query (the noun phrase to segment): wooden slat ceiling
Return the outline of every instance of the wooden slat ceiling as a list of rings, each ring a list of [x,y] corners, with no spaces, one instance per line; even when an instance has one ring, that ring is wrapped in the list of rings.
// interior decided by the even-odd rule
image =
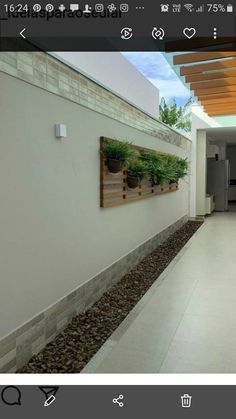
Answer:
[[[184,77],[186,82],[190,84],[190,89],[200,101],[208,115],[212,116],[229,115],[236,114],[236,52],[230,51],[222,51],[220,52],[215,51],[211,52],[197,52],[175,55],[173,59],[174,65],[180,66],[180,75]]]

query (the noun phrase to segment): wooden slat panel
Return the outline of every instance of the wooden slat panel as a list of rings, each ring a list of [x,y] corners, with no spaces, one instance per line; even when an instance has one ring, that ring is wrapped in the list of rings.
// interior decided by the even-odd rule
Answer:
[[[234,102],[217,103],[212,103],[208,104],[210,103],[204,105],[205,108],[211,109],[215,108],[213,109],[219,108],[236,107],[236,100],[235,98]]]
[[[228,77],[230,78],[226,78],[217,80],[204,81],[192,83],[190,84],[190,88],[191,90],[202,89],[214,88],[216,87],[229,86],[236,85],[236,77]]]
[[[202,103],[204,106],[212,105],[213,106],[216,104],[223,104],[223,105],[225,104],[236,103],[236,94],[235,97],[223,98],[219,99],[203,100]]]
[[[219,87],[207,89],[198,89],[194,90],[195,95],[199,97],[203,95],[211,95],[217,93],[223,93],[236,92],[236,84],[235,86],[231,86]]]
[[[219,116],[223,115],[221,116],[228,115],[236,115],[236,110],[224,109],[217,111],[209,111],[208,114],[210,116]]]
[[[103,185],[103,189],[114,189],[121,188],[125,186],[125,183],[120,183],[116,182],[118,183],[104,183]]]
[[[145,199],[150,196],[151,197],[154,195],[150,193],[150,194],[143,197],[131,197],[128,199],[119,200],[111,202],[104,202],[103,208],[111,207],[124,204],[131,202]]]
[[[123,196],[128,194],[128,191],[124,190],[124,191],[113,192],[109,193],[104,193],[103,196],[104,199],[118,197]]]
[[[174,65],[180,65],[180,75],[185,77],[186,83],[190,83],[190,88],[198,98],[200,100],[206,111],[210,116],[219,115],[235,114],[236,106],[236,51],[230,48],[228,51],[226,49],[219,51],[200,51],[192,53],[180,54],[176,55],[173,59]]]
[[[232,110],[236,111],[236,104],[226,104],[224,105],[206,106],[205,107],[206,110],[209,111],[214,112],[212,111]]]
[[[149,194],[150,193],[151,187],[151,185],[148,189],[144,188],[140,188],[130,189],[122,191],[107,193],[104,194],[103,197],[105,199],[113,198],[123,196],[130,194],[137,194],[142,193],[142,195],[146,195],[144,194],[147,193],[147,189]]]
[[[229,68],[235,69],[236,71],[236,59],[231,59],[233,60],[218,60],[220,61],[204,64],[194,65],[188,66],[184,66],[180,68],[180,74],[181,76],[204,72],[214,70],[221,70]]]
[[[214,99],[218,99],[222,98],[224,99],[234,97],[234,98],[236,97],[235,92],[230,92],[228,93],[221,93],[209,95],[203,95],[199,96],[199,100],[202,101]]]
[[[236,70],[230,70],[228,71],[223,71],[212,73],[208,73],[189,75],[185,77],[186,82],[189,83],[201,81],[215,80],[218,79],[226,79],[229,77],[236,77]]]
[[[118,180],[122,179],[126,179],[127,177],[127,175],[119,175],[121,174],[117,175],[115,174],[113,175],[104,175],[104,180],[113,180],[118,179]]]
[[[144,195],[146,196],[132,197],[128,199],[119,200],[111,202],[104,202],[103,206],[104,208],[118,206],[116,205],[120,205],[135,201],[139,201],[147,198],[164,194],[177,191],[179,189],[177,188],[175,189],[165,191],[167,190],[165,190],[155,194],[151,193],[148,193]]]
[[[222,107],[212,108],[205,108],[205,110],[207,113],[222,112],[225,114],[227,114],[228,111],[233,111],[236,115],[236,106],[231,107],[227,107],[223,106]]]
[[[126,185],[125,181],[124,183],[118,182],[120,183],[108,183],[103,185],[103,189],[115,189],[119,187],[120,188],[126,186]]]
[[[134,189],[129,189],[127,185],[127,168],[125,165],[123,168],[123,174],[110,174],[106,165],[106,161],[103,157],[102,152],[104,142],[107,140],[105,137],[101,137],[100,141],[101,153],[101,157],[100,162],[101,166],[100,173],[100,206],[104,208],[111,207],[134,201],[136,201],[155,196],[165,193],[172,192],[178,190],[178,184],[176,183],[170,185],[168,184],[161,186],[154,186],[150,181],[146,179],[141,182],[140,186]],[[151,151],[149,149],[139,147],[131,146],[140,151],[145,150]],[[121,190],[116,190],[118,186]],[[121,179],[124,182],[120,182]],[[117,179],[117,183],[115,182]]]
[[[218,52],[220,51],[216,51],[212,52],[198,52],[182,54],[174,56],[173,60],[173,64],[176,65],[192,63],[194,63],[202,61],[206,61],[215,59],[219,59],[231,57],[236,56],[236,52],[230,51],[224,51]]]
[[[208,115],[211,116],[219,116],[232,115],[236,115],[236,110],[234,109],[228,109],[227,111],[225,110],[221,110],[207,111]]]

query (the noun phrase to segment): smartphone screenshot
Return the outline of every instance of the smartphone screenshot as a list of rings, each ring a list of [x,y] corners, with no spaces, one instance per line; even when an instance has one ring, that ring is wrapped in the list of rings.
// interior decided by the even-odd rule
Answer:
[[[63,418],[67,415],[88,417],[125,418],[159,415],[163,418],[231,417],[234,411],[236,368],[236,261],[235,257],[236,237],[236,6],[234,2],[210,3],[202,0],[189,3],[182,1],[134,0],[96,3],[88,0],[72,3],[65,1],[15,2],[11,0],[0,4],[0,413],[3,418]]]

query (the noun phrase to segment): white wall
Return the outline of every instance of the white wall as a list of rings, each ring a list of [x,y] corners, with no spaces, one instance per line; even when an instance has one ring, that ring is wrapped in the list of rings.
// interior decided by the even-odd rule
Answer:
[[[159,90],[150,82],[119,52],[56,52],[54,55],[88,75],[100,83],[138,107],[156,118],[159,118]]]
[[[197,133],[196,153],[197,157],[196,162],[196,215],[205,215],[205,199],[206,193],[207,175],[206,154],[207,156],[206,149],[206,143],[207,145],[206,136],[206,131],[202,130]]]
[[[206,128],[213,127],[220,127],[220,124],[210,117],[204,112],[202,107],[197,105],[193,105],[192,108],[192,155],[191,159],[192,163],[191,168],[191,184],[190,211],[190,215],[193,217],[200,214],[197,214],[197,199],[198,201],[197,192],[197,170],[205,170],[205,163],[206,155],[197,155],[197,145],[198,131]],[[200,151],[204,152],[204,148],[200,147]],[[202,203],[203,198],[200,196],[200,200]],[[197,159],[199,159],[199,164],[197,164]],[[202,190],[200,187],[199,191]]]
[[[215,154],[219,154],[218,155],[219,160],[225,160],[226,158],[226,142],[222,141],[216,141],[215,145],[213,140],[213,142],[208,140],[208,133],[207,135],[207,157],[215,157]],[[212,142],[211,143],[211,144],[208,143]]]
[[[230,165],[230,178],[232,179],[236,179],[236,145],[228,145],[226,151],[226,157],[229,161]]]
[[[102,209],[99,205],[99,137],[103,135],[113,138],[127,139],[135,144],[187,157],[184,150],[93,111],[0,72],[0,87],[1,91],[0,106],[1,131],[0,146],[0,189],[1,193],[0,214],[0,274],[1,282],[0,305],[0,337],[5,335],[131,251],[142,243],[167,227],[188,213],[188,183],[184,181],[180,182],[180,191],[112,208]],[[54,123],[66,123],[68,130],[68,139],[59,140],[54,137]]]
[[[215,155],[218,154],[219,154],[219,147],[215,144],[210,144],[209,140],[207,140],[207,149],[206,147],[207,158],[215,158]]]
[[[218,145],[219,151],[219,160],[225,160],[226,158],[226,143],[225,141],[221,141],[221,143],[220,141]]]

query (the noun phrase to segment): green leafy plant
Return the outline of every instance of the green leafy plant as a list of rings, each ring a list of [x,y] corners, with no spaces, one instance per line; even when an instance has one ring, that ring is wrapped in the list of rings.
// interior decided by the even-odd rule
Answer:
[[[141,154],[141,158],[145,161],[146,161],[150,175],[150,179],[152,183],[156,185],[161,184],[161,185],[166,181],[166,177],[165,170],[166,170],[164,161],[163,160],[163,156],[153,151],[146,151],[148,152],[144,152]]]
[[[134,177],[139,181],[148,176],[151,182],[156,185],[162,185],[166,182],[176,182],[188,174],[188,164],[187,159],[182,159],[176,156],[167,154],[163,154],[153,151],[143,151],[141,153],[131,146],[131,143],[124,141],[107,140],[103,146],[103,151],[108,163],[108,168],[112,173],[116,173],[122,169],[123,164],[128,164],[128,177],[133,179],[133,186],[129,187],[135,187]]]
[[[140,180],[144,179],[147,175],[149,169],[147,164],[146,162],[139,159],[140,160],[132,161],[130,162],[128,168],[128,176],[135,177],[136,177]]]
[[[188,163],[186,159],[181,159],[176,156],[172,155],[163,155],[156,152],[151,151],[149,152],[143,152],[140,157],[146,161],[150,175],[150,179],[154,184],[158,185],[158,184],[162,185],[166,182],[177,182],[181,178],[187,175],[188,171]]]
[[[178,179],[183,178],[188,174],[188,170],[189,166],[187,159],[176,158],[176,180],[180,180]]]
[[[166,181],[171,182],[176,182],[177,176],[177,166],[176,164],[177,160],[176,156],[170,155],[163,155],[162,158],[163,166],[166,179]]]
[[[131,147],[131,143],[124,141],[120,142],[122,141],[107,140],[104,145],[103,148],[104,155],[105,155],[107,159],[111,159],[118,160],[122,161],[123,163],[127,162],[134,157],[134,154],[136,154],[136,150]]]
[[[172,103],[168,104],[163,96],[160,102],[159,110],[160,112],[160,120],[166,124],[178,130],[187,132],[191,131],[191,114],[188,110],[190,106],[193,102],[193,98],[191,96],[183,106],[178,106],[175,98]]]

